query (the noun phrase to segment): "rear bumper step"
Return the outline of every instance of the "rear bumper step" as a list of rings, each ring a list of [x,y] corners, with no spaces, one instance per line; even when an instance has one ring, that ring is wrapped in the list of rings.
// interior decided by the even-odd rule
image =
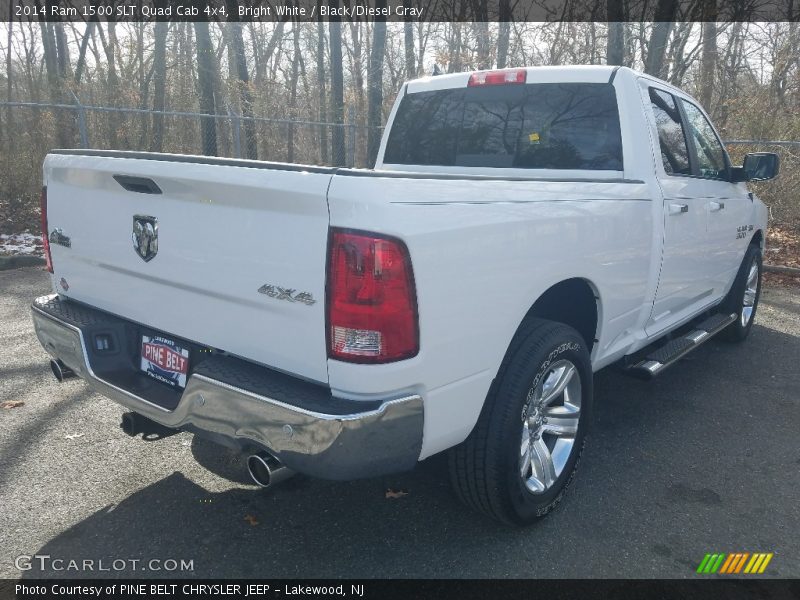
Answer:
[[[631,374],[646,378],[651,378],[657,375],[724,329],[738,318],[733,314],[716,313],[694,326],[692,330],[680,337],[674,339],[647,354],[643,359],[633,363],[628,369]]]
[[[32,308],[33,321],[38,338],[44,348],[88,383],[97,392],[165,427],[189,431],[244,449],[255,447],[267,450],[292,470],[326,479],[346,480],[408,470],[416,464],[422,445],[423,409],[421,396],[413,395],[367,403],[331,397],[328,389],[230,356],[211,355],[191,369],[184,392],[174,392],[161,384],[154,388],[159,394],[143,393],[149,388],[136,378],[135,353],[123,349],[135,348],[127,331],[136,325],[97,310],[50,295],[35,299]],[[103,359],[97,359],[89,342],[99,326],[120,335],[120,355],[106,371],[102,370]],[[125,364],[124,372],[120,376],[120,364]],[[175,394],[175,402],[170,402],[169,394]]]

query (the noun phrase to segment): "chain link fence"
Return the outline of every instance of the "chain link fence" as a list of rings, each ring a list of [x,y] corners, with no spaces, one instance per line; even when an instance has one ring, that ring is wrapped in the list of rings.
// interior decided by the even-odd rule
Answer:
[[[770,220],[793,228],[800,231],[800,197],[798,193],[800,186],[800,141],[757,140],[746,139],[742,140],[730,140],[725,142],[734,165],[741,165],[745,154],[752,152],[777,152],[780,157],[780,172],[778,177],[770,181],[749,183],[748,187],[762,199],[769,208]]]
[[[240,115],[229,109],[223,114],[208,115],[196,112],[165,111],[85,105],[74,96],[74,104],[62,104],[26,102],[0,102],[0,234],[35,229],[38,210],[38,196],[41,185],[41,164],[47,152],[54,148],[81,148],[147,151],[227,157],[328,166],[367,167],[374,160],[367,156],[368,128],[358,123],[352,108],[346,112],[344,124],[309,120]],[[374,131],[379,137],[382,128]]]
[[[344,124],[307,120],[240,115],[230,110],[225,114],[208,115],[195,112],[164,111],[84,105],[75,97],[73,105],[26,102],[0,102],[0,234],[38,230],[38,198],[41,185],[41,163],[49,150],[59,147],[151,151],[185,154],[195,154],[330,166],[370,167],[373,160],[367,155],[368,127],[358,124],[352,108],[347,112]],[[774,181],[753,184],[752,188],[769,205],[771,218],[776,222],[800,225],[800,201],[797,194],[800,184],[800,142],[787,141],[732,140],[726,143],[735,164],[741,164],[745,152],[776,151],[781,155],[781,175]]]

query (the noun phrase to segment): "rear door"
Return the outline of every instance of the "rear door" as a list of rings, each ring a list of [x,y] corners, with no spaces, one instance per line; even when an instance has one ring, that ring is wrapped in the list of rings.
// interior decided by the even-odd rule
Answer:
[[[163,333],[222,350],[314,381],[327,382],[324,299],[328,212],[326,192],[332,174],[324,169],[280,167],[254,162],[144,154],[131,159],[129,153],[87,153],[91,155],[50,154],[45,161],[49,230],[59,229],[70,245],[52,244],[54,282],[60,294],[158,330]]]
[[[714,293],[714,286],[708,275],[712,260],[706,227],[708,198],[707,181],[694,176],[692,151],[684,118],[676,97],[668,91],[643,79],[644,96],[660,151],[660,160],[656,160],[657,178],[663,193],[664,235],[660,276],[652,313],[646,328],[648,335],[655,335],[694,312],[702,305],[710,302]]]

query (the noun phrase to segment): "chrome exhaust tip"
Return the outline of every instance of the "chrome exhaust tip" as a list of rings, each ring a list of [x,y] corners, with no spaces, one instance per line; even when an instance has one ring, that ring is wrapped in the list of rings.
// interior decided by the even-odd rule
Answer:
[[[50,367],[57,381],[62,382],[66,379],[71,378],[76,376],[75,372],[64,364],[61,360],[55,359],[50,361]]]
[[[250,476],[255,483],[263,488],[269,488],[291,477],[295,472],[285,467],[277,458],[264,451],[250,455],[247,459],[247,466]]]

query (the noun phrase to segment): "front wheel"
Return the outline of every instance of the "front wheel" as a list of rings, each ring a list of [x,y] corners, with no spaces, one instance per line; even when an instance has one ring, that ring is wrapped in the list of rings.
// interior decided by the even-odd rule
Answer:
[[[762,259],[760,247],[751,244],[747,250],[744,258],[731,289],[723,304],[723,309],[730,314],[736,314],[737,319],[719,334],[721,338],[733,342],[741,342],[747,337],[753,324],[760,297],[762,274]]]
[[[584,340],[574,329],[565,325],[538,319],[530,319],[518,333],[499,371],[475,428],[465,442],[450,451],[449,461],[451,478],[456,493],[465,504],[498,520],[512,524],[527,524],[548,513],[559,503],[572,479],[585,443],[592,400],[592,373],[588,351]]]

